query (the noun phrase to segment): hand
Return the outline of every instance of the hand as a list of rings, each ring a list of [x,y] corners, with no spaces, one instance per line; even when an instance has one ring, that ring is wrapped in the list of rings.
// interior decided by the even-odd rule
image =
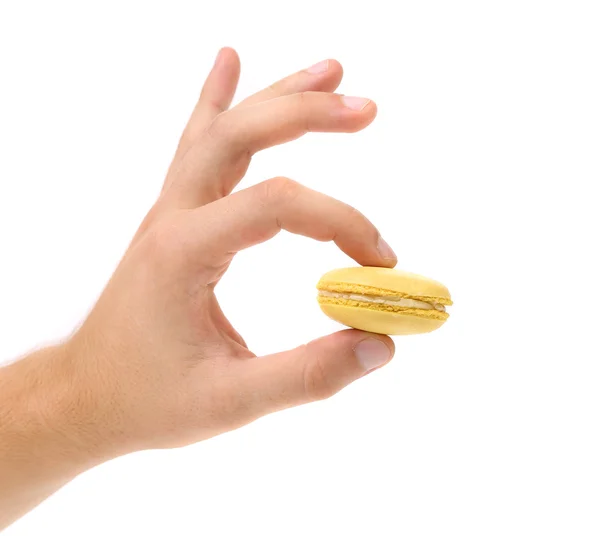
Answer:
[[[358,210],[285,178],[276,178],[230,195],[257,151],[298,138],[309,131],[354,132],[366,127],[376,116],[375,104],[367,100],[332,94],[342,78],[341,65],[331,60],[280,81],[229,109],[239,77],[239,59],[232,49],[221,50],[182,137],[159,199],[146,217],[119,266],[87,320],[66,345],[61,370],[69,370],[76,396],[64,395],[65,428],[103,459],[139,449],[183,446],[238,427],[265,414],[302,403],[326,398],[391,359],[394,347],[390,338],[353,330],[341,331],[280,354],[256,358],[223,314],[213,291],[237,251],[270,239],[282,229],[323,241],[334,241],[339,248],[362,265],[395,266],[396,257],[375,228]]]

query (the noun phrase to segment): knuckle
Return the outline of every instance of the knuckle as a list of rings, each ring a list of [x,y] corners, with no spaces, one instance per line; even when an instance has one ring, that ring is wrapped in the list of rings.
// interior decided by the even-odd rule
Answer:
[[[268,205],[273,204],[284,204],[294,199],[300,193],[302,186],[298,183],[286,177],[276,177],[262,183],[261,194],[264,203]]]
[[[220,140],[227,138],[228,129],[227,125],[229,122],[229,112],[226,111],[221,113],[214,117],[207,127],[206,132],[209,138]]]
[[[302,91],[295,94],[297,103],[300,106],[305,106],[309,104],[313,92],[307,91]]]
[[[166,225],[162,222],[157,222],[149,228],[147,235],[147,243],[152,251],[158,252],[164,250],[171,241],[171,237],[173,233],[171,226]]]
[[[216,116],[206,128],[205,133],[206,138],[224,152],[226,159],[231,167],[233,175],[239,178],[245,173],[249,165],[254,152],[246,139],[248,132],[241,131],[236,125],[239,117],[234,110],[227,110]]]
[[[368,228],[368,221],[364,214],[354,207],[350,205],[343,203],[344,216],[344,220],[348,226],[353,228],[362,229]]]
[[[353,219],[353,220],[362,219],[363,217],[362,213],[356,208],[354,206],[344,203],[343,202],[344,209],[346,212],[347,217]]]
[[[301,122],[301,127],[304,132],[309,132],[311,129],[311,125],[309,109],[310,105],[310,100],[311,92],[301,92],[296,94],[295,95],[297,112]]]
[[[351,205],[345,204],[346,208],[348,219],[354,221],[352,222],[361,223],[365,221],[365,216],[358,209]]]
[[[179,227],[176,222],[168,219],[156,222],[147,230],[144,239],[145,246],[144,252],[148,260],[161,265],[170,259],[183,258],[182,254],[185,252],[185,248]]]

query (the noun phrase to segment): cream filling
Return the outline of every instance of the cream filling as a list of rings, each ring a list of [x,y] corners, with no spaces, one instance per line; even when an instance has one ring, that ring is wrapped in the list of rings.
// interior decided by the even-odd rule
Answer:
[[[383,297],[355,294],[349,294],[319,290],[318,294],[319,296],[343,299],[395,306],[430,310],[433,309],[440,311],[445,312],[445,306],[437,303],[431,303],[413,299],[391,296]]]

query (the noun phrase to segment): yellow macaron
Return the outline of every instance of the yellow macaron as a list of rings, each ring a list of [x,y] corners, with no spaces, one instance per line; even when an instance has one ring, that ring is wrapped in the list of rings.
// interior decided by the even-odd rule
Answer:
[[[388,268],[376,267],[351,267],[329,271],[317,283],[319,305],[327,316],[347,326],[375,333],[394,335],[404,335],[430,332],[444,324],[448,317],[446,307],[453,304],[448,289],[437,281],[415,274]]]

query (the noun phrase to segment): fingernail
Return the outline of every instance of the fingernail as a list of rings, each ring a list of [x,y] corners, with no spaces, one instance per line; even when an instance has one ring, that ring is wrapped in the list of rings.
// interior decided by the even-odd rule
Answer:
[[[313,74],[319,74],[323,73],[327,71],[329,67],[329,60],[324,60],[306,69],[307,72]]]
[[[342,96],[342,101],[346,107],[356,111],[361,111],[369,104],[370,100],[368,99],[358,97]]]
[[[386,259],[390,259],[397,260],[397,256],[396,255],[388,243],[380,236],[377,244],[377,248],[382,258]]]
[[[359,362],[365,371],[370,371],[378,367],[383,365],[389,361],[391,357],[391,352],[387,345],[378,339],[372,338],[368,338],[358,343],[354,350],[356,356]]]

